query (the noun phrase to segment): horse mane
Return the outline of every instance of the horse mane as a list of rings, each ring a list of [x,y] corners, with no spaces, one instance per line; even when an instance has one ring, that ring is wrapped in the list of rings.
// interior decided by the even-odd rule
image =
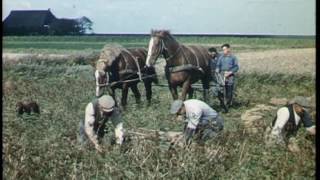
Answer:
[[[151,36],[155,36],[166,37],[172,37],[172,36],[169,30],[151,30]]]
[[[112,61],[118,57],[121,53],[121,52],[124,48],[120,45],[111,45],[107,44],[109,45],[105,45],[102,50],[100,54],[100,55],[99,59],[108,60],[112,60]]]
[[[107,64],[108,65],[111,65],[120,55],[124,48],[120,45],[113,45],[107,44],[109,45],[105,45],[101,51],[98,61],[95,64],[97,70],[101,70],[105,68]]]

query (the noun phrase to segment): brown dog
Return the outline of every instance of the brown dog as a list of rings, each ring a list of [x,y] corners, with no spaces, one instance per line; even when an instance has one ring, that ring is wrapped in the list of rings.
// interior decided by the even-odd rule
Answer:
[[[18,103],[17,101],[16,108],[16,113],[17,111],[18,115],[22,115],[24,113],[30,114],[32,112],[40,114],[40,110],[38,104],[34,101],[19,101]]]

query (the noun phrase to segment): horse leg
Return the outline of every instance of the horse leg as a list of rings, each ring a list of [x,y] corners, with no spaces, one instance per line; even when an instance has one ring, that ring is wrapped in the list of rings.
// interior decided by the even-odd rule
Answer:
[[[193,97],[194,90],[191,86],[191,84],[188,91],[188,99],[192,99]]]
[[[122,95],[121,104],[122,106],[126,106],[127,104],[128,90],[128,84],[127,83],[123,83],[122,88]]]
[[[145,83],[144,84],[146,93],[147,100],[149,105],[151,104],[152,90],[152,82],[147,80],[143,82]]]
[[[177,86],[175,85],[176,86],[172,86],[169,82],[169,88],[171,92],[173,99],[176,100],[178,99]]]
[[[137,86],[137,84],[135,84],[130,87],[132,92],[133,92],[134,96],[135,96],[136,102],[138,105],[141,101],[140,102],[141,96],[141,95]]]
[[[187,93],[190,89],[191,84],[190,79],[190,78],[186,80],[183,84],[182,89],[181,100],[183,100],[183,102],[186,98]]]
[[[116,98],[116,94],[115,89],[113,86],[112,88],[108,88],[108,91],[110,95],[111,95],[115,102],[115,106],[118,106],[118,102]]]
[[[99,97],[103,95],[105,88],[106,87],[100,87],[99,85],[99,81],[97,81],[96,88],[96,97]]]
[[[203,98],[205,102],[210,103],[209,92],[209,87],[210,79],[206,77],[202,79],[202,83],[203,89],[204,90],[203,93]]]
[[[227,105],[226,104],[225,97],[224,93],[223,93],[219,91],[218,94],[218,98],[220,102],[220,105],[223,109],[224,113],[227,113],[228,111]]]
[[[101,87],[97,86],[96,86],[96,97],[99,97],[101,94],[101,90],[102,92]]]

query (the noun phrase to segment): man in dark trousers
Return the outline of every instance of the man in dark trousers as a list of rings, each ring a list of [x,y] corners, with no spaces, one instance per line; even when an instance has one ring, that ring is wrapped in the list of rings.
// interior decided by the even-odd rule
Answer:
[[[227,105],[228,107],[232,104],[234,87],[235,78],[235,74],[238,72],[239,68],[238,60],[236,56],[234,56],[231,52],[230,45],[228,44],[223,44],[221,47],[223,51],[223,53],[219,55],[218,56],[215,72],[216,70],[216,73],[221,73],[223,77],[225,82],[226,94]],[[223,96],[220,91],[220,97]]]

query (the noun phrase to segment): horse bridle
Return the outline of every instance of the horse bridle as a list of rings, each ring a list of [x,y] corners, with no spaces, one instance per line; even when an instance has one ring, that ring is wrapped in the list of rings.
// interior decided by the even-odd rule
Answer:
[[[164,49],[165,50],[167,51],[168,48],[166,47],[163,39],[161,38],[163,37],[157,36],[160,37],[160,43],[161,41],[160,46],[159,50],[160,48],[158,55],[155,57],[159,57],[161,53],[162,55]],[[179,53],[182,48],[181,49],[181,45],[179,45],[179,46],[175,52],[167,58],[164,59],[167,61],[168,61],[174,57]]]
[[[96,86],[100,87],[101,86],[108,86],[109,84],[110,77],[109,76],[109,72],[104,70],[103,70],[105,74],[104,78],[106,79],[106,83],[102,84],[99,83],[99,78],[98,81],[96,84]],[[96,62],[101,62],[105,63],[106,62],[100,59]]]

